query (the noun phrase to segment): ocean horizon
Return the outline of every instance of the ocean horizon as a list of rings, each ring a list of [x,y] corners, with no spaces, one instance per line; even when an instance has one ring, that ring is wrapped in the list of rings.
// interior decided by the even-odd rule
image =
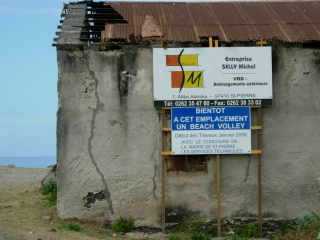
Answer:
[[[56,164],[56,157],[54,156],[46,156],[26,157],[12,157],[8,156],[10,157],[0,157],[0,166],[4,166],[13,165],[17,167],[26,168],[47,168],[48,166]]]

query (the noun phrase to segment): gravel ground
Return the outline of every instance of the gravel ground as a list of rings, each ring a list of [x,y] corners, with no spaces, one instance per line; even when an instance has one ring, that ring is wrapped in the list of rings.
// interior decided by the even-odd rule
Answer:
[[[4,167],[0,166],[0,189],[5,188],[9,188],[18,186],[22,186],[39,185],[41,181],[46,175],[48,173],[49,169],[38,169],[22,168],[8,167]]]
[[[5,232],[0,229],[0,240],[17,240],[11,236],[11,238],[7,233],[3,233]]]
[[[74,221],[66,221],[62,221],[57,216],[55,206],[49,206],[47,201],[44,196],[40,193],[41,181],[47,174],[50,170],[49,168],[45,169],[35,169],[8,167],[0,167],[0,240],[89,240],[98,240],[115,239],[107,237],[107,233],[102,224],[92,223],[74,222],[81,225],[82,231],[78,232],[68,230],[66,226]]]
[[[44,177],[48,173],[49,169],[32,169],[22,168],[8,167],[0,166],[0,224],[0,240],[21,240],[16,236],[12,236],[12,229],[11,229],[11,234],[8,233],[8,226],[5,224],[9,222],[8,213],[8,209],[14,209],[18,204],[18,199],[12,199],[13,196],[17,196],[14,193],[17,191],[25,191],[30,188],[39,188],[41,181]]]

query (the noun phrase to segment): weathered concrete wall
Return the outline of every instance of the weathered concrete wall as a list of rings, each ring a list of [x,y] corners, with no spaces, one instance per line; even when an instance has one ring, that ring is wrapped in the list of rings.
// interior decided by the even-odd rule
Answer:
[[[152,91],[152,50],[148,48],[129,48],[115,51],[81,50],[58,50],[59,74],[58,153],[58,212],[62,218],[102,218],[113,219],[119,216],[131,216],[137,219],[138,224],[157,225],[160,219],[160,141],[161,136],[159,114],[153,106]],[[288,48],[279,47],[275,52],[274,69],[274,105],[265,110],[264,118],[265,122],[264,138],[263,175],[264,193],[263,191],[264,214],[290,218],[319,209],[320,145],[320,129],[317,125],[320,121],[320,67],[313,62],[315,58],[313,49]],[[256,213],[256,162],[254,158],[239,157],[223,157],[222,162],[222,183],[224,215],[244,215]],[[210,161],[207,173],[192,173],[168,174],[168,207],[181,207],[198,212],[207,217],[214,217],[213,169]]]
[[[272,108],[266,109],[264,116],[265,120],[264,142],[266,151],[263,158],[264,166],[263,177],[264,175],[264,199],[265,209],[270,212],[276,214],[289,218],[305,214],[311,211],[319,211],[320,185],[319,179],[320,161],[320,130],[319,126],[320,118],[320,73],[319,54],[317,58],[314,53],[319,51],[304,49],[286,48],[279,51],[278,62],[274,76],[274,104]]]
[[[58,181],[59,187],[58,204],[59,216],[64,217],[92,218],[133,215],[146,224],[151,224],[158,219],[159,148],[159,116],[153,107],[152,96],[152,58],[149,50],[132,51],[124,55],[118,51],[102,52],[92,50],[82,51],[71,51],[65,50],[58,53],[60,74],[59,81],[59,94],[60,104],[58,130],[59,148]],[[119,68],[126,65],[130,73],[124,73],[125,69]]]

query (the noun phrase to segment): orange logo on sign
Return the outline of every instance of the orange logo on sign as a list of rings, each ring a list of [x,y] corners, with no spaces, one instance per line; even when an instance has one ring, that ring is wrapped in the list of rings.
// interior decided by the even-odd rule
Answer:
[[[171,88],[179,88],[181,93],[183,88],[203,88],[204,86],[204,77],[203,75],[204,71],[189,71],[191,70],[186,71],[184,70],[184,66],[191,66],[198,67],[199,65],[199,55],[197,54],[183,54],[184,50],[185,49],[181,50],[181,51],[179,55],[166,55],[166,65],[169,66],[179,66],[181,69],[181,71],[172,71],[171,74]]]

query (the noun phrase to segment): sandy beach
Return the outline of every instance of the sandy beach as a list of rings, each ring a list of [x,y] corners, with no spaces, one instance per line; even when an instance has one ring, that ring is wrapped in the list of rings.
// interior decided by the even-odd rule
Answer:
[[[43,169],[37,168],[22,168],[10,167],[0,166],[0,189],[6,189],[14,187],[27,187],[34,186],[32,187],[38,186],[39,188],[41,181],[48,172],[50,168]]]
[[[35,169],[25,168],[5,167],[1,166],[0,169],[0,240],[4,240],[27,239],[23,237],[23,231],[20,232],[19,221],[23,222],[23,217],[21,214],[21,208],[25,202],[25,200],[31,192],[36,191],[40,188],[41,181],[46,174],[48,173],[49,169]],[[32,211],[31,209],[28,210]]]
[[[15,168],[16,167],[0,167],[0,240],[76,240],[88,239],[86,240],[105,239],[106,232],[99,234],[99,227],[85,223],[82,225],[84,230],[81,232],[72,232],[61,229],[65,221],[60,220],[57,216],[55,207],[49,207],[40,192],[41,181],[49,171],[49,168],[45,169]]]

